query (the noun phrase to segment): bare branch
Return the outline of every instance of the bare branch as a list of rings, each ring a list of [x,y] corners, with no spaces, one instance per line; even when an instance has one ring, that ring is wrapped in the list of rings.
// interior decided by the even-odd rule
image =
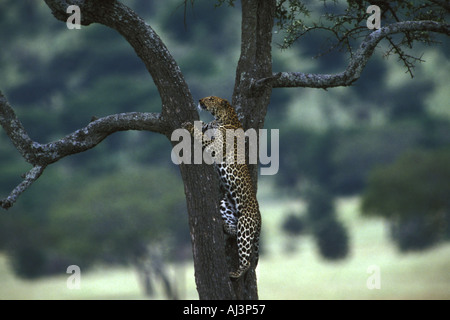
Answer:
[[[132,112],[110,115],[96,120],[90,123],[85,127],[78,130],[55,142],[44,144],[33,144],[33,150],[40,163],[49,164],[53,163],[64,157],[74,154],[86,151],[96,146],[108,136],[113,133],[120,131],[135,130],[143,130],[164,133],[165,129],[159,113],[149,113]]]
[[[346,86],[350,85],[359,78],[364,68],[374,51],[379,42],[384,38],[390,35],[398,33],[420,31],[429,32],[435,32],[450,35],[450,24],[440,23],[433,21],[407,21],[392,24],[370,33],[361,44],[359,48],[350,61],[345,71],[337,74],[311,74],[296,72],[284,72],[273,74],[272,88],[287,87],[331,88],[330,87]],[[254,82],[253,86],[256,87],[268,83],[268,79],[261,79]]]
[[[9,104],[2,92],[0,90],[0,124],[4,129],[11,140],[15,147],[21,154],[24,159],[28,162],[32,164],[38,163],[33,156],[32,148],[33,142],[28,135],[24,128],[22,124],[18,119],[14,111]]]
[[[94,23],[99,23],[116,30],[128,41],[145,64],[157,87],[162,101],[162,113],[140,113],[136,112],[111,115],[91,122],[87,126],[76,131],[57,141],[44,144],[32,141],[11,107],[0,91],[0,123],[16,148],[27,162],[33,165],[33,169],[27,174],[23,182],[13,190],[10,196],[1,202],[1,207],[8,208],[15,202],[17,197],[31,185],[40,175],[47,165],[51,164],[67,156],[88,150],[96,146],[109,135],[117,131],[134,130],[145,130],[161,133],[167,136],[185,120],[198,118],[193,100],[180,69],[170,53],[155,31],[132,10],[126,6],[115,0],[100,0],[96,1],[80,0],[44,0],[58,20],[65,22],[70,15],[67,11],[67,7],[72,4],[78,5],[82,13],[81,18],[81,25],[87,25]]]
[[[400,44],[396,44],[392,38],[393,37],[387,36],[386,38],[391,45],[390,49],[386,52],[384,56],[388,56],[393,52],[398,55],[399,59],[399,61],[402,61],[404,65],[411,77],[412,79],[414,76],[412,70],[414,69],[415,63],[416,62],[424,62],[424,60],[420,57],[415,57],[404,52],[404,50],[402,49]]]
[[[0,207],[4,208],[5,209],[9,209],[16,201],[19,195],[23,193],[32,183],[38,179],[43,172],[45,168],[44,166],[38,166],[40,165],[33,167],[25,176],[23,181],[16,187],[6,199],[2,200],[0,200]]]
[[[24,181],[15,188],[9,197],[0,202],[2,208],[10,208],[15,201],[17,197],[31,185],[42,173],[45,167],[67,156],[82,152],[93,148],[111,134],[119,131],[134,130],[144,130],[167,134],[169,130],[162,119],[160,113],[145,113],[135,112],[110,115],[91,122],[85,127],[78,130],[57,141],[45,144],[41,144],[31,140],[21,123],[16,116],[13,110],[2,93],[0,91],[0,124],[3,128],[14,145],[26,161],[33,165],[33,169],[26,175]]]

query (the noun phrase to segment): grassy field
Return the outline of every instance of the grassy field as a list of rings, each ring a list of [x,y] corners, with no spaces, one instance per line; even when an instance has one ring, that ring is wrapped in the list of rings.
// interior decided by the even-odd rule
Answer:
[[[383,220],[361,218],[358,209],[358,202],[355,198],[343,200],[338,203],[340,220],[345,224],[350,232],[351,242],[351,255],[346,259],[338,263],[327,262],[317,254],[315,243],[310,237],[300,237],[298,249],[294,254],[289,254],[283,251],[283,242],[288,241],[287,237],[271,244],[270,253],[266,258],[261,260],[261,266],[259,272],[260,299],[450,299],[450,245],[446,244],[429,251],[416,253],[399,254],[393,245],[388,241],[386,226]],[[265,225],[273,235],[276,231],[274,227],[278,227],[283,210],[279,206],[267,204],[268,214],[265,218]],[[380,289],[368,289],[367,282],[373,271],[367,272],[370,265],[379,268],[380,282]],[[290,206],[298,205],[291,202]]]
[[[261,201],[264,223],[263,230],[265,254],[260,260],[258,268],[259,295],[261,299],[450,299],[450,244],[443,244],[430,251],[399,255],[387,238],[384,221],[375,219],[364,219],[359,216],[357,198],[340,200],[338,206],[340,219],[348,228],[351,239],[351,255],[346,259],[338,263],[331,263],[323,260],[316,251],[315,244],[309,236],[290,238],[279,233],[283,216],[291,209],[302,209],[302,204],[294,201],[272,200]],[[143,299],[135,271],[130,268],[101,268],[81,274],[81,289],[68,290],[66,283],[69,276],[63,272],[60,276],[47,277],[34,281],[20,280],[11,273],[6,256],[0,255],[0,299]],[[171,274],[179,280],[183,299],[197,299],[192,265],[170,269]],[[372,273],[368,273],[369,266],[374,266],[379,269],[380,289],[368,289],[367,282]],[[163,299],[161,287],[154,298]],[[292,249],[287,249],[290,242]]]

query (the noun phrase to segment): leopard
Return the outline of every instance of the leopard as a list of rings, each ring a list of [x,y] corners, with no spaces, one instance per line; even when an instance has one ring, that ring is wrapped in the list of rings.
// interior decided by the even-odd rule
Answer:
[[[202,143],[202,148],[210,154],[222,154],[214,164],[219,177],[222,196],[219,207],[223,222],[223,229],[225,234],[236,238],[238,251],[239,265],[236,271],[229,272],[230,278],[239,278],[248,271],[253,261],[255,269],[256,268],[259,256],[259,243],[261,228],[261,216],[255,190],[252,181],[249,168],[245,161],[238,161],[243,157],[241,149],[237,148],[237,142],[233,140],[232,157],[230,162],[230,151],[226,149],[226,130],[244,129],[234,109],[227,100],[214,96],[209,96],[199,100],[198,109],[209,111],[215,119],[208,123],[201,122],[202,125],[200,129],[189,122],[183,123],[182,127],[188,130],[193,137]],[[212,137],[205,137],[207,129],[213,131]]]

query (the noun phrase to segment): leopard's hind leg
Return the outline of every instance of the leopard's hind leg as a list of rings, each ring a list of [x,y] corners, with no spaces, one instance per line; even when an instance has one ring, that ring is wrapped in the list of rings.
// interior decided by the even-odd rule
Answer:
[[[251,258],[253,254],[258,249],[255,246],[255,240],[259,240],[259,229],[255,223],[255,220],[244,214],[239,217],[237,224],[237,240],[239,260],[239,266],[237,270],[233,272],[230,272],[230,277],[234,278],[238,278],[244,274],[250,267],[251,263]]]
[[[223,221],[223,225],[225,233],[231,236],[236,237],[237,233],[237,217],[236,212],[235,205],[231,198],[230,198],[228,194],[225,193],[225,194],[220,203],[220,210]]]

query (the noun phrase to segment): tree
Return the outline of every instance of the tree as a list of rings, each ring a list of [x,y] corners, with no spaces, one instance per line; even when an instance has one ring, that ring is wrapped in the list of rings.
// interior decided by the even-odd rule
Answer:
[[[309,187],[309,190],[306,191],[306,196],[308,203],[307,215],[310,226],[318,246],[319,251],[325,259],[334,260],[344,259],[348,254],[349,248],[349,241],[346,228],[338,221],[335,215],[335,209],[332,195],[320,185]]]
[[[450,218],[450,202],[449,198],[450,192],[450,151],[447,147],[432,151],[416,150],[404,154],[392,164],[380,167],[373,171],[370,176],[367,190],[363,193],[362,209],[365,214],[371,216],[380,216],[388,220],[392,227],[392,237],[402,251],[423,249],[427,248],[441,240],[448,240],[449,231],[448,222]]]
[[[324,11],[331,6],[332,13],[316,11],[327,19],[312,15],[306,5],[311,3],[297,0],[242,0],[241,50],[236,69],[236,76],[232,102],[245,129],[263,129],[267,109],[273,88],[299,87],[320,88],[324,89],[341,86],[349,86],[357,80],[380,41],[386,39],[391,46],[387,53],[397,54],[410,72],[413,64],[419,59],[405,53],[403,47],[412,45],[415,40],[430,42],[432,33],[450,34],[450,25],[444,22],[450,10],[445,1],[426,1],[424,5],[408,1],[376,1],[382,10],[383,26],[378,30],[368,30],[365,25],[367,1],[347,1],[347,9],[341,14],[334,13],[343,6],[338,6],[337,1],[324,1]],[[33,166],[25,175],[23,180],[0,204],[6,209],[12,206],[19,195],[41,176],[47,166],[67,156],[92,149],[114,132],[129,130],[146,130],[162,134],[170,140],[172,132],[181,127],[182,122],[198,120],[196,105],[181,71],[173,57],[157,33],[132,10],[116,0],[72,0],[44,0],[56,19],[65,23],[72,14],[67,12],[68,5],[78,5],[81,13],[80,25],[87,26],[96,22],[117,31],[128,41],[145,65],[152,78],[161,98],[161,113],[133,113],[115,114],[96,119],[84,127],[52,143],[39,143],[31,139],[4,95],[0,92],[0,123],[22,157]],[[228,272],[237,261],[235,241],[228,241],[224,247],[210,245],[223,243],[224,239],[218,207],[219,193],[217,178],[212,166],[180,164],[180,169],[185,191],[193,250],[196,283],[200,299],[258,299],[255,271],[251,270],[236,282],[228,278]],[[279,28],[286,31],[286,46],[310,33],[326,31],[336,36],[336,44],[349,51],[352,57],[344,71],[334,74],[308,74],[292,71],[272,73],[272,34],[276,21]],[[251,167],[255,187],[257,183],[257,165]],[[360,44],[356,53],[352,49],[358,40]],[[235,5],[235,0],[227,0],[228,4]],[[403,35],[395,40],[395,35]]]
[[[160,278],[165,284],[167,297],[171,299],[177,298],[167,275],[167,269],[163,261],[174,257],[174,247],[180,248],[189,244],[189,236],[187,230],[183,230],[187,224],[181,186],[176,184],[175,174],[171,171],[158,168],[128,169],[121,172],[113,173],[99,178],[93,183],[83,186],[75,187],[64,194],[51,206],[49,219],[51,239],[44,248],[58,253],[58,257],[66,257],[66,261],[72,261],[85,270],[93,263],[98,262],[133,265],[142,279],[143,288],[148,296],[152,294],[151,285],[153,278]],[[143,203],[143,198],[148,200]]]
[[[179,262],[187,259],[183,252],[189,252],[189,234],[187,226],[187,217],[181,183],[177,183],[178,177],[173,170],[157,167],[141,168],[128,166],[122,170],[111,172],[96,177],[92,183],[85,183],[87,176],[82,177],[76,181],[65,179],[67,188],[60,186],[60,191],[49,189],[41,183],[30,191],[35,194],[32,198],[45,197],[44,193],[53,193],[55,200],[47,204],[44,211],[38,203],[25,204],[27,199],[23,199],[16,206],[28,214],[2,219],[0,234],[5,235],[2,246],[12,265],[15,273],[21,277],[32,278],[55,274],[59,274],[70,265],[75,264],[85,271],[96,263],[133,266],[138,273],[145,294],[152,295],[152,282],[160,278],[165,285],[168,298],[176,298],[172,279],[168,278],[166,261]],[[46,179],[51,179],[56,186],[56,181],[47,174]]]

